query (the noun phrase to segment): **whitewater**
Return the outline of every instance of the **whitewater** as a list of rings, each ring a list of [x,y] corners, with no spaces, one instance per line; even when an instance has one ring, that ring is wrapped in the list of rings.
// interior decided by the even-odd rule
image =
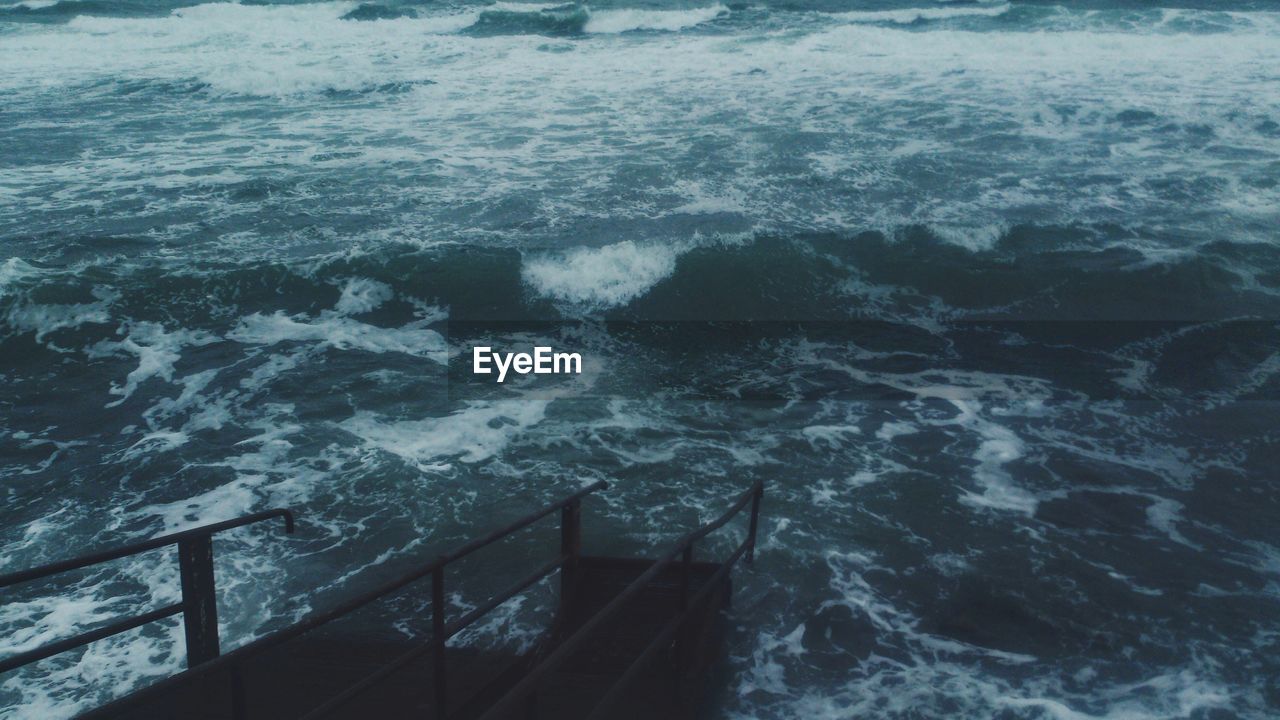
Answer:
[[[0,19],[0,573],[275,506],[298,512],[298,536],[286,541],[267,528],[231,532],[217,544],[220,627],[224,650],[292,623],[592,480],[610,481],[586,531],[613,554],[650,554],[721,510],[724,500],[764,478],[767,496],[755,570],[737,575],[726,680],[715,701],[714,718],[1003,717],[1024,719],[1269,718],[1280,714],[1280,436],[1280,11],[1269,1],[924,2],[865,0],[640,3],[186,2],[178,0],[5,0]],[[181,625],[167,620],[0,677],[0,718],[66,718],[183,668]],[[2,598],[0,656],[21,652],[136,610],[178,601],[176,565],[157,552]],[[570,349],[588,359],[579,375],[460,384],[474,347]],[[529,647],[555,596],[540,585],[465,641]],[[545,546],[534,537],[505,549],[501,564],[532,568]],[[465,609],[491,590],[480,577],[450,600]]]

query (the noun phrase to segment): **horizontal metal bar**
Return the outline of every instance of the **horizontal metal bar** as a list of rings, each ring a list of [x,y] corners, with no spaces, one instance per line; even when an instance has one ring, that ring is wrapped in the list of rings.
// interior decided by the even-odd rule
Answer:
[[[486,603],[470,611],[457,620],[447,625],[445,635],[446,639],[451,638],[459,632],[469,626],[481,617],[540,580],[548,576],[565,562],[567,555],[560,555],[510,586],[503,592],[493,597]]]
[[[717,519],[686,535],[670,550],[658,559],[644,572],[580,627],[537,665],[530,670],[502,699],[481,716],[481,720],[493,720],[515,712],[519,703],[536,688],[543,675],[559,667],[594,630],[619,611],[629,600],[640,592],[688,546],[724,525],[738,513],[763,486],[762,480],[758,480],[738,498],[728,510]]]
[[[0,576],[0,588],[137,554],[170,545],[195,536],[206,535],[278,517],[284,517],[286,533],[292,534],[295,529],[294,517],[290,511],[283,509],[274,509],[178,532],[123,546]]]
[[[230,666],[257,653],[306,633],[339,617],[343,616],[431,574],[437,568],[477,550],[510,533],[525,527],[571,502],[595,491],[608,488],[608,482],[597,481],[531,515],[516,521],[478,541],[474,541],[445,556],[343,603],[329,611],[312,616],[295,624],[254,640],[215,659],[184,671],[90,711],[79,717],[86,719],[111,717],[132,705],[160,695],[170,689]]]
[[[688,604],[688,608],[677,617],[668,623],[614,683],[588,716],[587,720],[599,720],[607,716],[607,712],[644,668],[647,661],[670,642],[675,634],[699,605],[708,599],[718,583],[726,577],[736,563],[746,552],[750,544],[749,537],[737,549],[712,575],[693,597]]]
[[[763,480],[757,480],[750,488],[740,495],[738,499],[718,518],[687,535],[673,551],[672,556],[681,552],[685,546],[703,538],[726,524],[751,501],[754,496],[763,491]]]
[[[578,491],[556,502],[488,534],[470,542],[455,550],[443,556],[441,560],[445,564],[452,562],[468,555],[514,532],[524,528],[581,498],[598,490],[608,489],[608,482],[601,480],[585,486]]]
[[[359,681],[341,694],[305,714],[300,720],[316,720],[338,709],[428,652],[432,649],[432,642],[425,642],[398,656],[393,660]],[[538,581],[548,576],[564,562],[567,556],[559,556],[528,575],[482,605],[472,610],[457,620],[447,625],[444,634],[446,641],[489,612]]]
[[[18,668],[102,639],[131,630],[146,624],[180,613],[183,607],[182,603],[177,603],[151,611],[62,640],[56,641],[0,661],[0,673],[4,673]]]

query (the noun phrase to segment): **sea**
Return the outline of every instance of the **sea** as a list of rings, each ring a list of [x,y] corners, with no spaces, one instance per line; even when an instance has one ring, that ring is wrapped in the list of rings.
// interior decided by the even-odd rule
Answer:
[[[765,482],[755,564],[736,567],[723,666],[702,713],[715,720],[889,718],[1262,720],[1280,715],[1280,2],[1265,0],[900,1],[896,0],[594,0],[588,4],[123,0],[0,0],[0,574],[270,508],[292,509],[299,529],[286,536],[278,520],[220,534],[214,542],[220,632],[224,651],[318,612],[598,479],[611,485],[583,502],[585,552],[653,557],[720,512],[757,479]],[[12,655],[180,597],[172,549],[0,590],[0,656]],[[184,669],[183,629],[171,618],[0,676],[0,719],[66,718]],[[555,518],[449,569],[448,606],[458,615],[558,552]],[[529,649],[555,606],[554,576],[486,617],[456,642]],[[469,373],[474,345],[517,352],[540,344],[584,355],[581,375],[480,378]],[[429,621],[429,587],[418,584],[363,613],[366,627],[415,637]],[[696,546],[699,559],[725,558],[745,533],[742,517]]]

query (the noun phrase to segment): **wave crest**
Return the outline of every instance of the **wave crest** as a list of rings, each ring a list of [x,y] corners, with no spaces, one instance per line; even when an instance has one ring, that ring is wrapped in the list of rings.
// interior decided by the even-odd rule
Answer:
[[[631,241],[625,241],[600,248],[580,248],[559,256],[536,258],[525,262],[521,273],[525,283],[541,296],[589,307],[610,307],[623,305],[643,295],[653,286],[672,274],[683,248],[677,246],[639,245]]]

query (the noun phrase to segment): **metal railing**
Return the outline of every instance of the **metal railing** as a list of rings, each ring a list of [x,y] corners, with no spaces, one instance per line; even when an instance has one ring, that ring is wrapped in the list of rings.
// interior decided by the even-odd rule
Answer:
[[[680,556],[683,569],[680,594],[683,612],[665,626],[597,704],[590,718],[600,718],[621,695],[629,683],[637,677],[645,662],[669,643],[695,607],[710,597],[717,583],[725,577],[739,558],[745,554],[748,563],[753,563],[760,505],[763,494],[763,481],[758,480],[717,519],[686,535],[600,610],[584,623],[534,667],[500,700],[481,716],[481,720],[493,720],[511,715],[523,706],[527,715],[537,706],[529,701],[536,693],[540,681],[570,658],[594,630],[616,614]],[[702,587],[696,596],[689,598],[689,589],[694,543],[725,525],[749,503],[751,507],[749,526],[745,539]]]
[[[217,658],[220,652],[213,564],[212,534],[279,517],[284,517],[286,533],[294,533],[294,517],[288,510],[274,509],[162,536],[156,538],[0,576],[0,588],[28,582],[130,556],[171,545],[177,545],[181,587],[181,601],[134,616],[0,660],[0,674],[177,614],[183,615],[188,668],[192,668]]]
[[[581,553],[581,499],[586,495],[609,486],[606,481],[597,481],[578,492],[440,558],[428,570],[432,576],[432,634],[429,641],[407,651],[328,701],[302,716],[303,720],[317,720],[337,710],[427,653],[432,655],[435,718],[446,718],[448,709],[448,680],[446,650],[448,640],[486,614],[558,569],[560,573],[562,599],[573,581]],[[550,561],[451,623],[447,622],[444,601],[444,574],[445,566],[543,518],[557,510],[561,510],[561,534],[560,553]]]
[[[516,594],[558,569],[563,583],[571,583],[580,556],[581,501],[586,495],[609,487],[606,481],[597,481],[565,497],[380,586],[340,604],[331,610],[313,615],[298,623],[258,638],[224,654],[80,715],[81,720],[113,717],[131,708],[162,698],[180,688],[223,671],[229,673],[231,680],[230,710],[233,718],[241,720],[247,717],[248,699],[244,686],[242,668],[244,663],[264,651],[293,639],[361,608],[430,575],[432,579],[433,632],[430,640],[407,651],[338,695],[306,714],[307,719],[321,717],[341,707],[416,659],[430,653],[434,661],[433,679],[436,716],[445,716],[448,678],[445,651],[447,640]],[[447,565],[533,524],[557,510],[561,511],[561,551],[556,557],[487,602],[450,623],[446,620],[444,602],[444,571]]]
[[[668,622],[599,701],[589,715],[587,720],[603,720],[633,681],[637,679],[649,661],[662,649],[669,646],[678,632],[703,603],[709,600],[721,581],[727,577],[738,560],[745,554],[749,565],[754,563],[754,553],[760,505],[763,495],[763,483],[759,480],[749,492],[752,498],[750,522],[747,537],[704,583],[697,594],[688,598],[690,568],[692,561],[692,541],[682,551],[683,576],[681,594],[682,613]],[[727,513],[730,517],[741,509],[740,505]]]
[[[435,717],[448,715],[448,668],[446,652],[448,640],[509,599],[559,569],[562,600],[570,596],[581,556],[581,499],[609,485],[600,480],[380,586],[290,626],[251,641],[224,654],[219,654],[213,586],[211,534],[274,517],[285,517],[287,533],[294,532],[293,515],[286,510],[272,510],[30,570],[0,576],[0,588],[178,543],[183,595],[183,601],[10,658],[0,663],[0,673],[177,613],[183,613],[187,632],[188,669],[80,715],[85,719],[109,718],[136,706],[162,698],[180,688],[223,671],[230,675],[230,715],[237,720],[247,718],[248,701],[243,680],[243,664],[258,654],[333,621],[431,575],[432,632],[429,639],[408,650],[332,698],[303,715],[307,720],[316,720],[340,708],[416,660],[429,654],[432,658]],[[685,536],[602,609],[555,648],[482,717],[491,719],[533,695],[541,678],[561,665],[591,632],[616,613],[680,556],[684,571],[680,595],[683,612],[664,627],[597,706],[591,718],[597,718],[638,674],[644,663],[671,640],[695,608],[712,596],[713,590],[745,553],[748,563],[753,561],[763,483],[758,481],[720,517]],[[561,519],[560,553],[492,598],[450,622],[445,615],[445,567],[560,510]],[[735,517],[750,502],[750,522],[746,538],[694,596],[689,596],[694,544]]]

